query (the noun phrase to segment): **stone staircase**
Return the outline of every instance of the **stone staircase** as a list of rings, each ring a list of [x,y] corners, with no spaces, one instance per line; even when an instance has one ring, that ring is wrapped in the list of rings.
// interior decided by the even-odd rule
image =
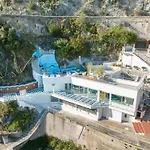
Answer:
[[[147,108],[144,116],[142,120],[146,121],[150,121],[150,106],[147,106]]]

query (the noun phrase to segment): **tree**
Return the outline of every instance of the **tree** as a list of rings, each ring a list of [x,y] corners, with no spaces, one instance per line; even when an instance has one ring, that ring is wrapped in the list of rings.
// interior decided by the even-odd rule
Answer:
[[[109,51],[109,53],[116,52],[114,53],[119,52],[122,50],[122,46],[125,44],[131,44],[135,43],[135,42],[137,38],[137,34],[132,31],[127,30],[127,29],[120,26],[114,26],[110,28],[105,34],[101,36],[100,40],[100,44],[104,50]]]
[[[64,58],[69,58],[69,55],[68,54],[71,50],[72,49],[67,39],[60,39],[55,42],[56,50],[57,50],[56,53],[59,57]]]
[[[86,64],[87,74],[90,74],[91,72],[92,67],[92,63],[90,62],[88,62],[87,66]]]
[[[4,42],[7,36],[7,34],[3,25],[2,27],[1,25],[0,30],[0,41],[1,39],[3,43]]]
[[[48,31],[52,37],[62,37],[62,31],[60,26],[56,23],[49,23],[47,26]]]
[[[28,8],[31,10],[35,10],[36,8],[36,4],[35,3],[30,1],[28,4]]]
[[[73,46],[73,49],[70,53],[71,55],[75,57],[82,56],[86,57],[87,56],[90,54],[90,49],[87,41],[85,41],[87,40],[83,38],[79,35],[76,37],[72,36],[71,38],[70,36],[70,42],[69,42],[71,46],[72,48]]]
[[[0,102],[0,117],[4,117],[7,113],[8,109],[7,105],[4,103]]]
[[[10,100],[12,101],[7,101],[6,104],[8,108],[8,114],[10,115],[11,113],[11,115],[16,113],[17,110],[19,106],[18,105],[16,100]]]

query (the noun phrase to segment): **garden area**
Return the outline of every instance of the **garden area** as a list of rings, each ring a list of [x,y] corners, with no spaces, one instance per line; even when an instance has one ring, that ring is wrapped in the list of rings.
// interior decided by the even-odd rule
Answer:
[[[2,131],[11,132],[23,131],[29,127],[34,119],[35,115],[35,111],[33,109],[29,109],[28,107],[23,108],[19,107],[16,100],[10,100],[12,101],[3,102],[5,103],[0,102],[0,118],[2,129]]]
[[[29,141],[19,150],[40,150],[38,149],[45,150],[87,150],[86,146],[80,147],[82,146],[77,146],[72,142],[74,141],[64,141],[52,136],[46,136],[45,134],[45,136],[37,138],[37,139],[30,141]]]

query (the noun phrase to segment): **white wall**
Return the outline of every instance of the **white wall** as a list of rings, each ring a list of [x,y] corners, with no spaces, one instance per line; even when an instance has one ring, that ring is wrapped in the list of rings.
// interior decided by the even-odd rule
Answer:
[[[121,112],[111,109],[110,114],[111,112],[109,119],[112,120],[116,121],[121,123],[122,121],[122,112]]]
[[[107,108],[103,108],[103,117],[105,117],[107,119],[119,122],[122,122],[122,113],[123,112],[119,111],[113,109]]]
[[[62,110],[64,110],[76,115],[77,115],[88,118],[94,120],[98,120],[98,118],[99,120],[98,115],[94,115],[85,111],[81,110],[78,108],[73,107],[65,104],[62,105]]]
[[[34,94],[30,93],[32,94],[27,94],[19,96],[18,95],[19,100],[23,100],[28,102],[31,103],[36,104],[45,108],[47,108],[50,104],[51,101],[50,94],[46,93],[32,93]]]
[[[138,93],[137,94],[137,99],[135,103],[134,104],[134,109],[137,110],[142,99],[143,93],[142,89],[139,89]],[[134,115],[136,116],[136,111]]]
[[[125,113],[122,113],[122,121],[127,122],[131,121],[130,120],[130,114],[129,116],[127,113],[125,118]]]
[[[42,75],[41,75],[33,70],[33,77],[38,83],[38,87],[39,87],[43,86]]]
[[[57,77],[53,77],[43,76],[44,91],[47,92],[52,92],[54,88],[54,91],[58,91],[65,90],[65,83],[70,83],[71,81],[70,77],[69,76]],[[54,87],[53,85],[54,83]]]
[[[62,107],[61,103],[57,102],[51,102],[50,105],[51,107],[61,110],[62,108]]]

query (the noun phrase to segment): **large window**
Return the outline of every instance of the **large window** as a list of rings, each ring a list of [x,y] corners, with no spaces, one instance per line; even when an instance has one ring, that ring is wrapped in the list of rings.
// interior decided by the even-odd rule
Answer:
[[[72,90],[71,90],[74,94],[78,94],[85,95],[89,98],[94,99],[96,100],[97,98],[97,90],[92,89],[80,86],[72,85],[71,88],[72,86]]]
[[[117,95],[113,94],[112,95],[112,101],[115,102],[127,105],[133,105],[134,99],[130,98]]]
[[[56,98],[55,97],[51,97],[51,102],[57,102],[60,101]]]
[[[97,109],[90,109],[77,105],[63,100],[58,100],[63,104],[64,103],[65,104],[73,107],[76,108],[80,109],[82,111],[95,115],[97,115]],[[53,100],[54,100],[54,99],[53,98]]]

